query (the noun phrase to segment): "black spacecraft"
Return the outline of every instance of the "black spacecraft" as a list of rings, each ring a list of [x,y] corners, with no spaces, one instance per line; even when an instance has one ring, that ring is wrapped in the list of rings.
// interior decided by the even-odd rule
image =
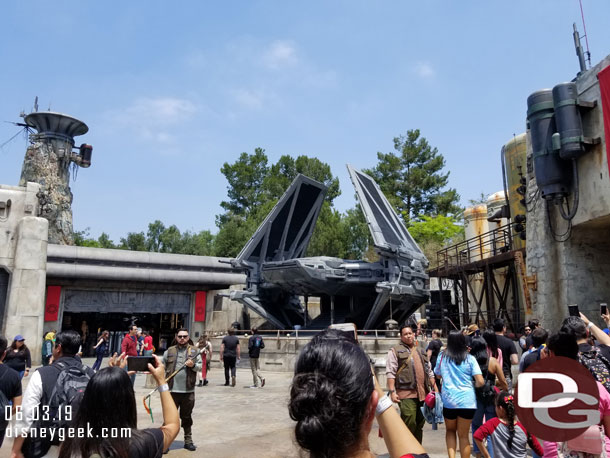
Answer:
[[[232,291],[230,297],[248,307],[279,329],[291,329],[296,325],[309,329],[320,329],[332,324],[352,322],[360,329],[381,329],[390,317],[400,322],[406,319],[422,304],[428,301],[427,274],[428,261],[376,183],[371,177],[348,165],[348,170],[373,239],[374,249],[380,259],[376,262],[357,260],[347,260],[331,257],[303,257],[313,232],[326,192],[326,186],[303,175],[298,175],[237,257],[231,261],[232,265],[246,270],[247,285],[245,290]],[[313,319],[309,315],[308,298],[312,296],[320,298],[320,314]]]

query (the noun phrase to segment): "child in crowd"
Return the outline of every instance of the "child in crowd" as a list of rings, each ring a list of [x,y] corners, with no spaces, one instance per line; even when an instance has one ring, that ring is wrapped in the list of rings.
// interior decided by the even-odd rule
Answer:
[[[497,417],[491,419],[483,424],[474,434],[474,438],[481,452],[485,458],[489,458],[490,455],[483,443],[483,439],[491,440],[493,446],[494,458],[527,458],[527,444],[539,455],[543,456],[543,450],[537,439],[529,434],[521,423],[515,420],[515,410],[513,402],[513,396],[505,391],[501,391],[496,398],[496,411]]]

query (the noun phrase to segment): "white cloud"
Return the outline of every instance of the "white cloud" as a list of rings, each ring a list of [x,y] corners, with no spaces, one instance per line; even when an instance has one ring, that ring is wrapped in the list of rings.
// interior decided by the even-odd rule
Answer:
[[[292,42],[285,40],[278,40],[271,43],[269,47],[263,52],[263,60],[267,67],[274,69],[278,69],[289,66],[293,66],[299,62],[294,44]]]
[[[414,67],[414,71],[416,75],[423,79],[430,79],[436,77],[436,71],[429,62],[418,62]]]
[[[144,140],[167,144],[175,142],[175,137],[169,132],[168,127],[187,121],[199,109],[190,100],[172,97],[143,97],[135,100],[130,104],[123,108],[107,113],[107,117],[112,125],[130,129],[136,136]]]

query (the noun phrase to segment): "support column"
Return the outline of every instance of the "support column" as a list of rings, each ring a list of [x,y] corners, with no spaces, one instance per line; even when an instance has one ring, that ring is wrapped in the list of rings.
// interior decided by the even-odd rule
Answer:
[[[42,336],[44,323],[47,249],[48,223],[47,219],[29,216],[22,218],[17,227],[17,237],[14,266],[11,276],[11,280],[6,309],[6,322],[4,333],[10,341],[16,334],[22,334],[27,340],[27,344],[31,353],[33,364],[39,364],[41,359]]]

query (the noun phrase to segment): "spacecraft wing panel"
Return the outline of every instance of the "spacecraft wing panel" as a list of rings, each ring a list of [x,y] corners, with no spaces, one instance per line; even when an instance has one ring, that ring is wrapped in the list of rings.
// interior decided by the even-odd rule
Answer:
[[[280,261],[300,257],[304,254],[313,233],[314,227],[322,205],[327,188],[321,183],[299,174],[236,258],[234,262],[241,265],[256,264],[273,261]]]
[[[396,213],[378,185],[371,177],[348,165],[348,171],[373,238],[374,245],[379,248],[396,252],[401,251],[409,253],[413,258],[426,259],[422,251],[409,233],[404,224]]]

